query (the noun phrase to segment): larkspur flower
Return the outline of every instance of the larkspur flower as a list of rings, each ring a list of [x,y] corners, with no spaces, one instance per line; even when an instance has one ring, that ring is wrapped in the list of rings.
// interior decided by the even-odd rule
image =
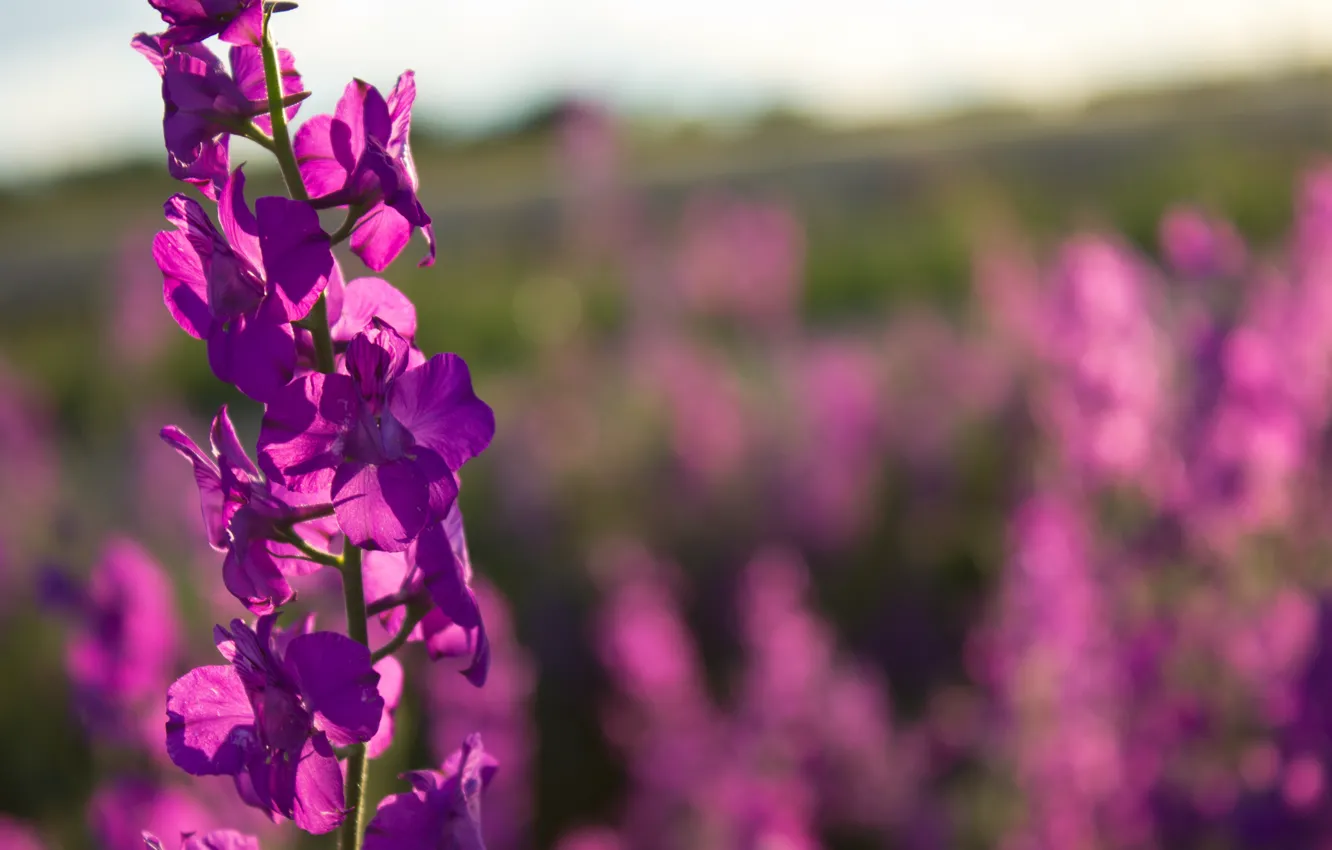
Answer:
[[[187,834],[181,836],[180,850],[260,850],[260,844],[256,837],[243,834],[235,830],[225,829],[208,832],[204,834]],[[164,846],[159,838],[146,830],[142,836],[145,847],[149,850],[164,850]]]
[[[146,57],[162,77],[163,127],[171,176],[195,184],[207,197],[216,200],[226,181],[228,169],[228,134],[243,132],[249,122],[264,132],[272,131],[260,48],[250,46],[233,46],[229,52],[230,74],[223,67],[218,57],[203,45],[193,44],[172,48],[163,36],[139,33],[130,45]],[[303,87],[290,50],[278,51],[284,102],[291,102],[286,111],[289,120],[298,112]]]
[[[346,282],[336,258],[325,292],[330,338],[336,352],[342,353],[352,338],[367,328],[376,316],[393,326],[398,333],[409,341],[414,339],[417,329],[417,317],[415,305],[398,289],[382,278],[366,276]],[[299,362],[306,371],[316,371],[316,355],[313,336],[307,328],[295,326]]]
[[[68,614],[78,625],[66,649],[66,669],[74,688],[81,714],[90,730],[102,736],[142,742],[151,740],[139,720],[148,701],[166,684],[176,657],[177,620],[171,583],[164,571],[140,546],[126,539],[114,539],[107,544],[85,587],[52,570],[43,577],[42,594],[47,604]]]
[[[240,620],[232,620],[230,631],[215,627],[215,641],[228,665],[196,668],[176,681],[167,692],[167,749],[175,764],[192,775],[231,775],[243,799],[263,810],[293,819],[299,827],[317,835],[334,829],[344,820],[342,771],[332,748],[372,740],[386,704],[378,689],[380,675],[372,668],[369,648],[341,634],[294,629],[284,633],[274,630],[275,615],[264,615],[253,630]]]
[[[348,206],[360,216],[350,239],[352,251],[374,271],[383,271],[405,247],[414,228],[421,228],[429,249],[419,266],[433,265],[436,249],[432,223],[417,196],[419,182],[409,146],[411,111],[416,92],[413,71],[403,72],[386,100],[374,86],[358,79],[347,85],[333,115],[323,114],[307,120],[296,134],[294,149],[306,187],[316,208]]]
[[[244,200],[244,174],[238,166],[220,191],[218,210],[223,235],[218,233],[200,204],[179,193],[165,203],[165,214],[177,230],[157,233],[152,251],[164,278],[164,300],[173,317],[185,332],[208,343],[209,362],[216,376],[262,402],[293,378],[296,362],[295,338],[289,324],[306,316],[326,287],[333,265],[331,246],[314,210],[301,202],[273,196],[259,198],[252,214]]]
[[[441,771],[413,771],[402,776],[413,784],[413,791],[389,796],[381,802],[367,830],[364,844],[365,850],[484,850],[481,828],[481,794],[496,772],[499,763],[484,752],[480,736],[473,733],[444,764]]]
[[[166,835],[179,835],[211,828],[217,825],[216,817],[193,795],[178,787],[166,786],[144,779],[124,778],[102,786],[96,790],[88,804],[87,821],[97,846],[106,850],[141,850],[143,831]],[[159,718],[157,734],[161,734],[161,722]]]
[[[309,520],[312,514],[319,514],[318,506],[308,505],[309,500],[265,481],[243,449],[224,405],[215,417],[210,432],[212,456],[207,455],[180,429],[169,425],[160,432],[164,441],[192,463],[200,497],[201,510],[210,546],[227,554],[223,564],[223,579],[229,591],[255,614],[269,613],[295,596],[286,577],[311,573],[320,566],[304,558],[297,547],[283,539],[285,526],[294,525],[294,531],[309,541],[327,543],[332,524]]]
[[[408,641],[423,641],[432,659],[463,658],[469,661],[461,673],[478,688],[485,683],[489,670],[490,644],[476,596],[471,587],[472,570],[464,532],[461,512],[456,503],[444,521],[428,526],[405,553],[369,551],[363,555],[363,574],[367,603],[393,598],[402,602],[379,616],[388,634],[395,634],[405,626],[408,605],[429,603],[430,609],[410,633]]]
[[[260,465],[271,479],[300,494],[330,494],[339,525],[351,544],[366,549],[402,551],[431,523],[444,519],[457,498],[457,470],[487,447],[495,430],[492,410],[475,396],[466,363],[456,354],[439,354],[413,367],[411,346],[387,323],[377,319],[348,344],[345,361],[346,374],[309,374],[294,381],[270,398],[259,439]]]
[[[258,45],[262,34],[262,3],[258,0],[149,0],[149,4],[160,13],[168,28],[162,35],[164,42],[172,47],[195,43],[216,35],[224,42],[237,45],[245,44]]]

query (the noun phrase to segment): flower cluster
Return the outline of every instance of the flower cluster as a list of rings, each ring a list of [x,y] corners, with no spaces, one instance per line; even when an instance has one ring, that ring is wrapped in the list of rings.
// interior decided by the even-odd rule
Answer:
[[[412,72],[404,73],[387,97],[361,79],[349,84],[334,113],[308,119],[293,135],[286,126],[307,96],[291,52],[276,49],[270,30],[271,16],[295,4],[236,0],[152,0],[168,28],[131,41],[161,75],[168,170],[199,190],[204,202],[180,192],[164,204],[169,230],[158,233],[152,245],[168,312],[186,333],[204,341],[213,374],[264,407],[256,460],[251,459],[225,405],[213,419],[207,451],[176,426],[162,428],[161,438],[191,464],[207,543],[220,553],[224,587],[256,618],[214,627],[214,642],[225,663],[191,669],[166,689],[166,755],[192,776],[230,776],[242,802],[317,835],[343,827],[341,847],[360,848],[366,813],[366,762],[388,749],[404,674],[393,653],[412,639],[425,641],[432,657],[467,657],[466,678],[479,688],[486,680],[489,655],[457,501],[462,466],[486,449],[494,433],[494,414],[474,393],[467,365],[457,354],[424,355],[415,345],[416,310],[401,292],[377,276],[346,281],[332,249],[343,240],[375,272],[387,269],[419,228],[435,258],[432,223],[421,202],[408,140],[416,86]],[[497,767],[474,734],[442,769],[408,774],[415,791],[386,798],[370,826],[367,846],[399,846],[406,840],[434,846],[481,847],[479,794]],[[135,661],[146,652],[110,582],[143,559],[123,547],[108,554],[107,578],[87,593],[55,581],[50,594],[93,629],[70,663],[108,646],[128,683],[161,680]],[[292,580],[328,568],[341,572],[347,632],[316,630],[313,614],[281,627],[282,610],[298,596]],[[276,155],[291,197],[246,198],[244,169],[228,161],[231,136],[248,138]],[[253,850],[258,839],[230,830],[181,835],[182,849]],[[372,653],[366,622],[376,615],[394,631],[388,642]],[[202,42],[214,35],[231,45],[227,66]],[[330,233],[321,222],[321,211],[342,208],[346,219]],[[118,683],[87,680],[89,700]],[[149,848],[167,846],[145,831]]]

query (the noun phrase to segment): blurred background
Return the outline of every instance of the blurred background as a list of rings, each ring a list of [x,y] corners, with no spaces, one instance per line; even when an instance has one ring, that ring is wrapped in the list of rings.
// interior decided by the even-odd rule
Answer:
[[[405,67],[418,72],[413,151],[440,248],[434,268],[415,268],[416,244],[384,275],[417,303],[422,350],[462,353],[499,422],[494,445],[468,468],[461,498],[495,661],[482,691],[411,646],[394,747],[372,767],[372,795],[403,791],[397,772],[437,764],[475,730],[503,765],[483,804],[490,850],[656,848],[1320,848],[1332,841],[1332,609],[1327,606],[1332,397],[1332,4],[1305,0],[752,2],[619,4],[582,0],[312,0],[274,20],[312,95],[296,121],[330,110],[351,75],[387,90]],[[156,437],[169,422],[200,438],[223,402],[252,446],[261,410],[211,377],[202,347],[169,319],[149,247],[174,184],[164,171],[159,78],[127,42],[162,25],[146,2],[18,4],[0,43],[0,377],[0,848],[35,830],[47,847],[138,848],[138,831],[238,825],[274,848],[302,843],[240,807],[229,782],[186,778],[161,752],[161,693],[185,668],[215,661],[208,627],[244,613],[220,585],[220,556],[204,545],[191,470]],[[126,631],[141,635],[142,697],[107,706],[86,643]],[[232,163],[248,160],[252,197],[282,190],[266,153],[233,140]],[[304,607],[336,608],[336,578],[312,575],[299,586]]]

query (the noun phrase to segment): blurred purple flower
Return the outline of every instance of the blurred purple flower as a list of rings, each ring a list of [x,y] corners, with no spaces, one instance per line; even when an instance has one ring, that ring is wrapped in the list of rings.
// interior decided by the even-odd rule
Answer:
[[[367,850],[485,850],[481,826],[481,795],[497,770],[498,762],[483,750],[481,736],[472,733],[465,741],[461,749],[452,754],[439,771],[414,771],[403,775],[413,786],[412,792],[388,796],[380,802],[376,814],[367,828],[364,845]]]
[[[43,576],[42,598],[48,606],[69,616],[76,628],[65,649],[66,670],[74,686],[81,714],[90,731],[106,737],[138,743],[158,741],[141,722],[155,713],[146,706],[156,702],[176,660],[178,625],[173,589],[165,572],[140,546],[124,538],[108,541],[85,586],[53,570]]]
[[[176,426],[166,426],[160,431],[161,439],[192,463],[199,493],[201,510],[209,544],[216,550],[227,552],[223,565],[223,579],[228,590],[254,613],[267,614],[290,601],[295,595],[286,577],[307,574],[321,568],[302,554],[299,548],[285,539],[287,528],[307,541],[326,544],[333,532],[328,523],[317,520],[328,507],[309,504],[309,498],[288,492],[264,480],[243,449],[224,405],[215,417],[210,431],[211,457]]]
[[[297,379],[270,399],[259,440],[260,465],[272,478],[299,493],[331,495],[339,525],[353,546],[389,551],[403,551],[430,524],[445,519],[458,493],[457,470],[487,447],[495,430],[492,410],[475,396],[466,363],[455,354],[440,354],[413,367],[411,345],[388,324],[378,319],[349,342],[345,361],[347,374],[312,374]]]
[[[294,149],[306,187],[316,208],[348,206],[359,219],[350,239],[352,251],[376,272],[387,268],[406,245],[414,228],[422,229],[429,252],[418,265],[428,266],[434,263],[436,249],[432,223],[417,197],[419,183],[409,144],[411,112],[416,93],[413,71],[406,71],[400,77],[386,100],[375,87],[358,79],[348,85],[333,115],[323,114],[307,120],[296,134]]]
[[[144,831],[159,835],[177,836],[222,827],[216,817],[193,796],[179,788],[162,786],[145,780],[123,779],[101,787],[94,793],[88,805],[87,820],[97,845],[105,850],[144,850]]]
[[[0,848],[7,850],[44,850],[45,846],[36,830],[22,822],[4,815],[0,815]]]
[[[225,42],[237,45],[245,44],[258,45],[262,34],[262,3],[258,0],[149,0],[149,4],[160,13],[168,28],[161,37],[169,48],[196,43],[215,35]]]
[[[181,835],[180,850],[261,850],[258,839],[230,829],[210,831],[205,834]],[[144,831],[142,837],[146,850],[166,850],[160,840],[149,831]]]
[[[244,175],[238,166],[224,186],[219,199],[219,218],[225,237],[217,232],[200,204],[182,195],[174,195],[165,205],[166,217],[178,230],[157,233],[152,250],[163,275],[165,304],[181,328],[192,336],[207,341],[209,361],[216,375],[256,400],[265,401],[293,378],[297,354],[290,323],[304,317],[322,294],[334,266],[328,237],[320,227],[317,213],[306,204],[280,197],[260,197],[252,215],[244,199]]]
[[[1177,206],[1168,211],[1161,221],[1159,239],[1165,260],[1175,272],[1189,278],[1204,279],[1233,276],[1242,272],[1247,260],[1247,249],[1242,239],[1231,223],[1195,207]]]
[[[343,776],[333,748],[373,739],[386,703],[377,688],[380,676],[371,666],[369,649],[343,635],[330,632],[281,633],[274,630],[275,615],[265,615],[253,630],[240,620],[232,620],[230,631],[216,626],[214,639],[229,665],[196,668],[175,682],[168,690],[167,748],[175,764],[192,775],[231,775],[243,799],[258,808],[293,819],[300,828],[319,835],[336,828],[343,818]]]

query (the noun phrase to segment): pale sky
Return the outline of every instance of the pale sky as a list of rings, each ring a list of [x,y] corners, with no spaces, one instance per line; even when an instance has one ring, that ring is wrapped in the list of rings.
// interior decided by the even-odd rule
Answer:
[[[275,20],[279,42],[292,50],[312,96],[301,116],[329,110],[350,77],[361,76],[386,90],[405,67],[417,70],[418,115],[472,126],[502,117],[548,94],[575,90],[638,111],[715,117],[757,103],[781,100],[829,118],[851,121],[915,113],[988,96],[1037,104],[1061,104],[1119,85],[1284,67],[1304,61],[1332,58],[1332,0],[754,0],[673,0],[667,3],[600,0],[308,0]],[[135,31],[160,31],[161,21],[143,0],[66,0],[60,4],[7,0],[0,37],[0,179],[45,174],[160,147],[159,80],[147,62],[127,46]]]

